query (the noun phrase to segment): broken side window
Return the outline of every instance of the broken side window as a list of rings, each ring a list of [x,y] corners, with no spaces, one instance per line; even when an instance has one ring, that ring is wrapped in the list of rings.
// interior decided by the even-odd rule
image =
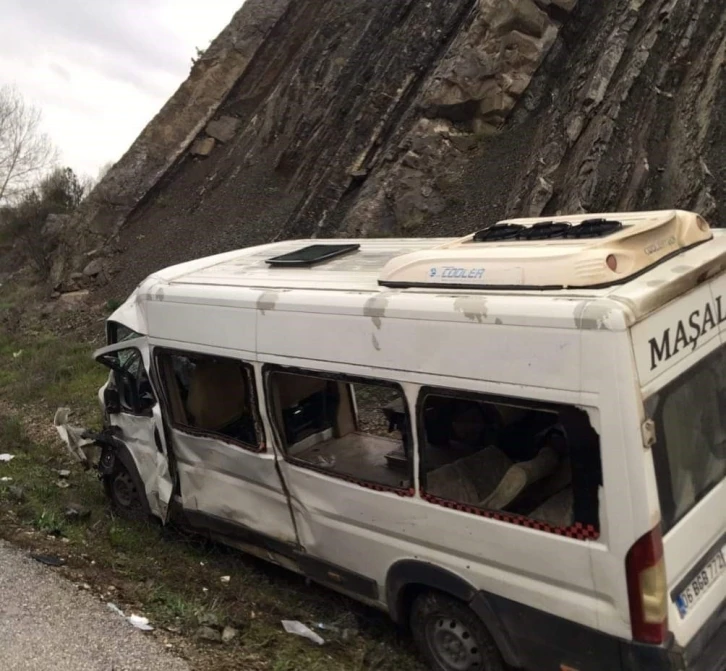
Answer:
[[[124,413],[145,415],[149,414],[156,402],[155,395],[140,352],[135,348],[129,348],[102,355],[98,360],[112,370],[108,388],[117,394],[119,410]]]
[[[116,322],[109,321],[107,324],[107,344],[112,345],[134,339],[142,336],[128,327]]]
[[[598,504],[598,488],[602,482],[598,435],[591,426],[586,413],[573,407],[554,406],[511,399],[494,399],[478,394],[466,394],[455,391],[426,389],[421,392],[419,421],[421,482],[428,500],[441,503],[452,502],[471,509],[508,514],[513,518],[524,518],[541,523],[537,528],[572,528],[576,523],[595,532],[599,527]]]
[[[254,450],[264,450],[263,437],[254,388],[254,375],[250,366],[238,360],[194,353],[163,351],[157,351],[156,358],[168,413],[174,427],[184,431],[220,437]]]
[[[313,373],[273,370],[267,379],[272,418],[282,442],[288,461],[362,484],[373,484],[394,489],[407,489],[411,487],[410,463],[406,458],[408,447],[408,413],[401,389],[393,383],[367,379],[357,379]],[[398,420],[391,422],[392,407]]]

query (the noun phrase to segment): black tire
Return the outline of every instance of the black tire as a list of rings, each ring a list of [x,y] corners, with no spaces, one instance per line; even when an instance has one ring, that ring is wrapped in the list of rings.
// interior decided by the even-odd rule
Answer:
[[[503,661],[495,643],[484,625],[475,613],[462,602],[439,592],[430,591],[420,594],[413,603],[410,620],[413,638],[430,667],[431,671],[505,671]]]
[[[125,465],[117,461],[110,476],[104,477],[104,485],[112,506],[113,511],[119,516],[129,520],[140,521],[149,520],[150,512],[146,498],[140,479],[136,473],[129,471]]]

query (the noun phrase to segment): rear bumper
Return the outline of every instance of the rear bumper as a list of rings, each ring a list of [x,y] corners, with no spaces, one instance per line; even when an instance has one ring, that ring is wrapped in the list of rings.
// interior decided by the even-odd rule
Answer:
[[[635,643],[631,641],[621,641],[621,671],[686,671],[684,655],[682,649],[675,645],[672,638],[667,645],[661,646],[655,646]]]
[[[726,601],[685,648],[678,645],[671,636],[666,644],[659,646],[642,644],[629,640],[624,640],[503,598],[479,592],[469,604],[486,624],[509,665],[529,671],[560,671],[563,667],[585,671],[726,671]]]
[[[662,646],[651,646],[628,641],[620,641],[620,657],[621,663],[618,668],[624,671],[726,671],[726,601],[688,645],[685,649],[677,645],[672,638],[668,643]]]

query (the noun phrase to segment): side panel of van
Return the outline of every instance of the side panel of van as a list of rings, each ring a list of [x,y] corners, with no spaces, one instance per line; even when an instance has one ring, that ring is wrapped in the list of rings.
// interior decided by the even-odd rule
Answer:
[[[602,448],[603,485],[600,491],[600,511],[601,535],[597,542],[592,544],[592,558],[597,604],[597,626],[600,631],[627,640],[631,639],[630,612],[626,574],[626,555],[636,540],[653,528],[658,518],[658,504],[652,495],[653,485],[649,483],[645,466],[648,458],[641,435],[642,413],[638,409],[639,395],[628,331],[615,333],[602,330],[587,330],[582,333],[583,354],[581,367],[584,390],[595,397],[599,410],[598,427]]]
[[[371,580],[377,585],[379,599],[383,600],[388,573],[397,561],[413,559],[447,569],[477,588],[590,627],[597,627],[597,605],[591,567],[590,542],[448,508],[422,499],[417,489],[409,495],[374,491],[354,483],[287,462],[282,467],[291,495],[302,546],[313,556]],[[319,315],[314,319],[279,308],[260,319],[260,360],[281,366],[302,366],[301,358],[321,357],[304,363],[309,369],[404,382],[409,415],[414,418],[421,388],[435,382],[442,387],[493,394],[503,394],[577,405],[581,399],[579,387],[580,332],[573,330],[538,330],[538,347],[531,347],[531,335],[525,328],[490,325],[464,319],[462,323],[385,318],[376,326],[368,320]],[[549,385],[572,381],[570,391],[557,391]],[[470,379],[480,371],[489,375],[489,381]],[[427,374],[403,373],[424,368]],[[509,383],[496,385],[493,376]]]
[[[537,328],[536,348],[526,324],[508,325],[495,314],[487,312],[487,303],[482,299],[479,305],[464,303],[454,310],[455,300],[450,296],[408,296],[393,293],[389,296],[357,297],[361,303],[356,314],[334,313],[330,307],[325,314],[308,306],[303,292],[292,292],[274,306],[258,316],[257,354],[304,360],[326,361],[405,372],[424,372],[430,375],[486,380],[516,387],[520,385],[572,390],[579,389],[580,373],[575,364],[579,347],[578,331],[553,328]],[[434,314],[432,305],[439,306]]]

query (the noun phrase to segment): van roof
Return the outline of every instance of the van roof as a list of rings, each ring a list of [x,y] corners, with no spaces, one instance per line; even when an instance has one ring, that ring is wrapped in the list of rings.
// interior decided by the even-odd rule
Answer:
[[[243,249],[175,266],[154,274],[154,279],[175,286],[177,294],[184,284],[271,290],[308,290],[376,293],[394,287],[409,292],[447,291],[456,293],[607,297],[624,301],[638,318],[686,291],[688,282],[694,285],[726,267],[726,237],[713,230],[697,214],[675,210],[653,212],[579,215],[564,217],[508,220],[461,238],[292,240]]]

